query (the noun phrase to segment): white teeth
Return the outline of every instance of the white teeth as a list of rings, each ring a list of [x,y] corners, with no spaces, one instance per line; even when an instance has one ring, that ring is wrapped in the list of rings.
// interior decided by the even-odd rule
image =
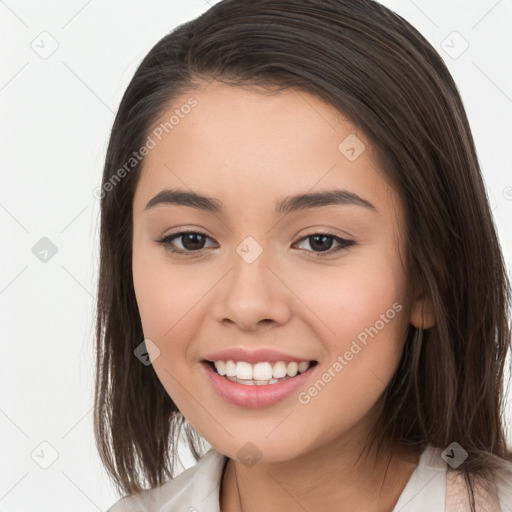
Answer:
[[[236,376],[238,379],[242,379],[249,380],[253,379],[253,370],[252,365],[246,362],[240,361],[236,363]],[[264,378],[263,378],[263,380],[268,380]]]
[[[231,377],[229,376],[233,377],[236,376],[236,364],[232,361],[230,360],[226,362],[225,367],[225,372],[226,376]]]
[[[302,373],[309,368],[309,362],[302,362],[298,364],[298,370],[301,374]]]
[[[278,378],[282,378],[286,376],[287,374],[287,365],[284,361],[279,361],[274,364],[272,372],[273,377],[277,379]]]
[[[280,382],[289,378],[290,377],[288,377],[281,379],[274,379],[274,378],[267,380],[253,380],[239,379],[235,377],[225,377],[229,380],[237,383],[251,386],[254,385],[263,385],[274,384]]]
[[[243,361],[234,362],[233,360],[221,361],[214,361],[215,367],[219,375],[226,376],[229,380],[236,381],[235,379],[247,381],[251,381],[256,385],[278,382],[278,379],[282,379],[288,377],[294,377],[299,373],[304,373],[310,366],[310,361],[304,361],[300,363],[279,361],[274,363],[266,362],[260,362],[253,365],[247,362]]]
[[[226,363],[223,361],[217,361],[216,363],[215,361],[215,366],[219,375],[223,376],[226,375]]]
[[[290,362],[287,366],[287,375],[291,377],[295,377],[298,372],[298,363],[294,362]]]
[[[253,369],[253,375],[248,377],[239,376],[237,371],[237,378],[241,378],[252,379],[258,381],[267,381],[273,377],[273,370],[271,364],[267,362],[260,362],[250,368]],[[239,365],[244,364],[249,364],[247,363],[237,362],[237,370]]]

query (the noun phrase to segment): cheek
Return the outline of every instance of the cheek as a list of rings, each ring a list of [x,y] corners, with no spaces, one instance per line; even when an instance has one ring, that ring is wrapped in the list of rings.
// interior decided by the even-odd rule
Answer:
[[[333,320],[337,322],[336,327],[343,335],[343,339],[354,338],[364,339],[364,333],[375,328],[386,338],[388,342],[392,342],[396,331],[401,329],[403,322],[403,315],[396,314],[404,309],[403,300],[403,294],[392,275],[387,275],[366,271],[363,275],[352,275],[350,280],[345,281],[345,289],[338,303],[336,311],[337,315]]]
[[[199,279],[192,266],[170,265],[164,250],[150,250],[146,249],[146,253],[135,248],[133,259],[133,275],[135,294],[145,336],[157,340],[182,338],[179,331],[190,333],[190,319],[193,314],[193,310],[199,303],[214,281],[211,277],[206,280]]]
[[[145,339],[150,339],[158,348],[159,352],[151,355],[152,365],[159,379],[169,395],[178,406],[187,410],[187,401],[189,397],[185,391],[189,377],[187,362],[188,339],[198,327],[193,315],[194,307],[205,293],[205,287],[185,272],[170,272],[169,265],[155,259],[151,262],[137,257],[134,251],[133,274],[135,293]]]
[[[171,264],[165,251],[146,250],[137,252],[135,247],[133,259],[133,276],[135,293],[145,339],[151,340],[159,349],[158,357],[151,358],[154,369],[167,392],[183,412],[191,413],[190,396],[186,390],[190,388],[191,368],[195,362],[190,353],[191,340],[199,336],[201,329],[205,301],[208,301],[208,294],[220,279],[214,271],[200,271],[192,265]]]
[[[400,275],[393,274],[385,266],[360,273],[351,272],[337,283],[331,280],[331,285],[336,289],[329,296],[330,300],[323,299],[323,309],[319,309],[321,318],[330,329],[324,340],[326,353],[320,362],[321,368],[316,380],[300,397],[304,415],[312,431],[320,432],[324,441],[333,439],[342,431],[348,430],[368,415],[385,390],[397,368],[403,348],[403,343],[408,323],[400,287],[402,283]],[[310,413],[314,409],[323,413],[316,415]]]
[[[395,258],[387,257],[384,251],[365,259],[362,255],[357,262],[352,261],[345,266],[331,269],[321,277],[317,272],[314,280],[303,275],[298,295],[302,294],[304,301],[315,314],[318,332],[325,333],[323,341],[326,349],[321,362],[325,372],[329,370],[337,377],[325,376],[334,384],[329,388],[350,393],[345,397],[357,396],[362,411],[378,397],[388,384],[399,362],[408,325],[405,300],[406,279]],[[331,395],[335,401],[337,392]]]
[[[290,275],[288,279],[294,283],[294,291],[316,318],[315,322],[334,348],[343,349],[347,342],[377,323],[377,328],[382,328],[381,316],[384,315],[385,326],[381,333],[390,334],[389,341],[393,339],[390,333],[402,330],[405,315],[397,315],[398,310],[405,310],[405,279],[403,272],[394,260],[377,256],[364,258],[359,256],[357,261],[347,259],[341,266],[316,269],[310,273],[302,271],[300,280]]]

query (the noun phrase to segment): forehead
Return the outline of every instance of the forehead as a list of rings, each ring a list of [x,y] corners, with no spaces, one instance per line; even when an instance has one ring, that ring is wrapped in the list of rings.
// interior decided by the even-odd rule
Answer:
[[[274,210],[276,199],[308,191],[342,188],[367,199],[373,204],[389,200],[390,187],[378,167],[373,148],[363,133],[336,109],[319,98],[303,91],[292,89],[270,94],[212,82],[206,89],[189,91],[174,99],[172,104],[154,125],[149,134],[155,144],[145,158],[134,201],[134,210],[143,211],[150,200],[164,188],[188,189],[206,196],[220,198],[223,206],[243,201],[245,208],[268,205]]]

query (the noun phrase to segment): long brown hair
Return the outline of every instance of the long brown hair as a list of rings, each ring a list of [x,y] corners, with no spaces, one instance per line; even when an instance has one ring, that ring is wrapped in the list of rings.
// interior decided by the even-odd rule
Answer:
[[[131,259],[133,196],[144,160],[135,163],[129,159],[146,141],[151,126],[177,96],[216,79],[228,85],[284,90],[291,87],[317,95],[339,110],[365,133],[377,151],[380,166],[401,197],[406,216],[406,246],[410,287],[419,287],[432,301],[437,324],[423,331],[410,327],[400,363],[384,397],[384,406],[370,442],[388,440],[420,451],[428,444],[444,449],[455,440],[470,454],[461,467],[471,490],[471,479],[478,474],[490,478],[493,473],[510,466],[502,419],[504,366],[510,343],[510,287],[468,121],[456,85],[439,55],[419,32],[398,15],[372,0],[262,0],[256,1],[223,0],[196,19],[181,25],[160,40],[142,61],[122,98],[112,129],[105,162],[101,198],[100,266],[97,311],[97,359],[94,421],[96,442],[102,461],[120,491],[130,494],[159,485],[173,477],[178,435],[184,431],[196,461],[201,454],[200,440],[164,389],[151,366],[142,365],[133,352],[144,338],[133,286]]]

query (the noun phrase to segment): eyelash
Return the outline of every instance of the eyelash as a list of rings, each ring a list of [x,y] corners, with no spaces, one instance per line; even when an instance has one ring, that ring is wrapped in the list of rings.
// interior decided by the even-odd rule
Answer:
[[[337,249],[318,252],[314,251],[307,251],[310,252],[314,252],[318,257],[322,257],[325,255],[331,255],[345,248],[355,245],[356,242],[353,240],[345,239],[338,236],[333,233],[325,232],[316,232],[305,236],[298,240],[296,243],[306,240],[315,236],[322,236],[332,238],[340,244],[340,245]],[[182,231],[168,236],[156,241],[159,244],[163,246],[165,250],[184,255],[189,255],[193,253],[199,253],[204,252],[205,248],[194,251],[177,249],[170,244],[175,239],[187,234],[195,234],[203,236],[211,240],[212,239],[203,233],[196,231]]]

